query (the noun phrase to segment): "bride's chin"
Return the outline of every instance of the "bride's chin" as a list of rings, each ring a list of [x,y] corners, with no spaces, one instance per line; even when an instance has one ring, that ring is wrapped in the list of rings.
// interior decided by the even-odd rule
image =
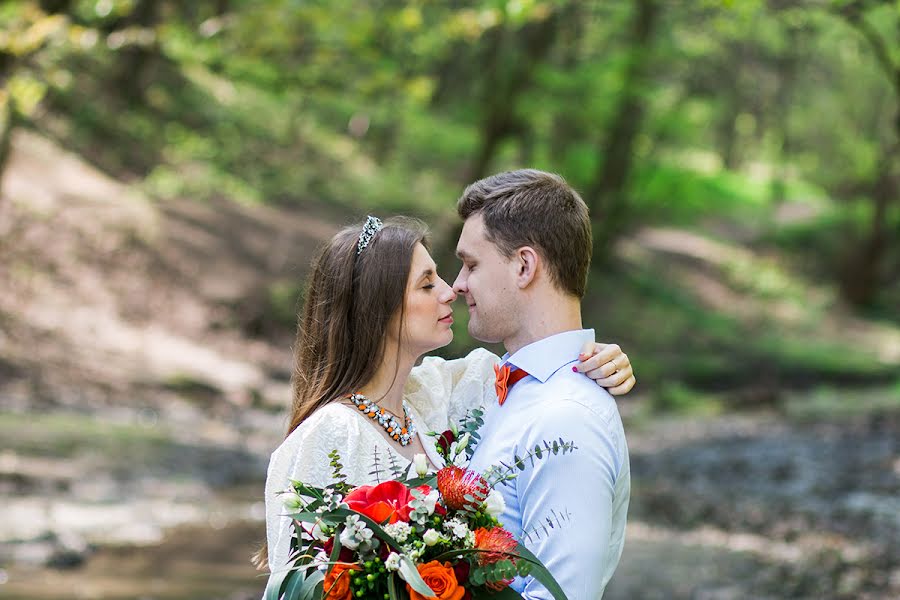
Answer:
[[[448,329],[442,337],[442,339],[438,342],[432,350],[435,350],[446,346],[450,344],[453,340],[453,333],[452,329]]]

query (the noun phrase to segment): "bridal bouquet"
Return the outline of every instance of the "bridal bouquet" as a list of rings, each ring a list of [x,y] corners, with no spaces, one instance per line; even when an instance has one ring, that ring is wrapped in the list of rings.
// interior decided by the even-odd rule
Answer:
[[[398,600],[476,600],[480,598],[521,598],[508,586],[516,576],[533,575],[559,600],[566,598],[558,583],[534,555],[516,541],[497,519],[504,509],[503,497],[494,486],[512,480],[528,461],[573,450],[575,445],[560,440],[538,446],[524,456],[515,456],[512,465],[502,464],[479,474],[463,466],[471,454],[474,430],[459,437],[457,431],[449,430],[437,436],[437,447],[448,464],[430,476],[424,454],[414,460],[416,476],[405,480],[402,471],[392,469],[393,478],[371,486],[351,487],[345,483],[337,453],[330,455],[336,483],[321,489],[293,480],[285,504],[294,523],[293,562],[289,569],[271,575],[264,600],[326,599],[330,600],[373,599]]]

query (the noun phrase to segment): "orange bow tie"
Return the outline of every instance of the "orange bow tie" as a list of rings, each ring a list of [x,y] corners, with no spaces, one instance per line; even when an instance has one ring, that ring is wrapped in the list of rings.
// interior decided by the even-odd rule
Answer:
[[[524,370],[517,368],[511,369],[509,365],[505,365],[501,368],[499,365],[495,365],[494,368],[496,378],[495,385],[495,390],[498,398],[499,406],[503,405],[507,397],[509,389],[516,383],[530,374]]]

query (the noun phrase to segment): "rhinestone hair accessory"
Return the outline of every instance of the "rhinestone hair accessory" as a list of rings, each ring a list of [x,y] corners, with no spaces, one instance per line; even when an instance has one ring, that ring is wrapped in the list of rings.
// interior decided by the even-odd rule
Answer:
[[[381,220],[376,217],[369,215],[363,228],[358,240],[357,251],[357,256],[369,245],[375,234],[383,228],[383,224]]]

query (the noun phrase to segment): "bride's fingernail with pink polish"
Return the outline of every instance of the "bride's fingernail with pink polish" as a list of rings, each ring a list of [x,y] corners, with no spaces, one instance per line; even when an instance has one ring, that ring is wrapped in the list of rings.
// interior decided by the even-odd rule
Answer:
[[[572,369],[573,372],[578,372],[578,370],[576,366],[573,366]]]

